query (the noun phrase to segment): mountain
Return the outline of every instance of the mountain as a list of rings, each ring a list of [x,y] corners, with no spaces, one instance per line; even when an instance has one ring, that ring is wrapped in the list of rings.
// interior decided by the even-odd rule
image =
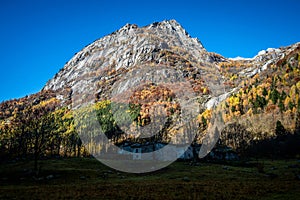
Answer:
[[[183,52],[188,52],[193,55],[195,59],[205,60],[205,61],[210,59],[208,53],[201,44],[198,39],[190,37],[186,31],[174,20],[170,20],[152,24],[148,26],[140,28],[136,25],[127,24],[119,30],[112,33],[94,42],[86,47],[75,55],[54,78],[47,82],[44,88],[45,90],[49,89],[56,90],[67,86],[71,87],[79,83],[78,77],[87,75],[92,79],[99,79],[99,75],[96,77],[96,72],[104,68],[112,70],[130,69],[137,65],[142,65],[143,63],[156,62],[164,62],[163,57],[160,53],[164,51],[170,51],[178,50],[173,48],[177,47],[184,48]]]
[[[154,23],[140,28],[136,25],[127,24],[119,30],[100,39],[87,46],[79,52],[56,74],[54,78],[48,81],[43,90],[62,90],[65,88],[72,88],[70,89],[78,88],[82,91],[89,90],[83,82],[87,79],[95,84],[104,80],[109,83],[117,80],[119,75],[122,76],[132,69],[145,65],[156,65],[169,66],[183,68],[191,68],[187,76],[195,76],[195,80],[201,74],[206,73],[215,74],[218,69],[215,62],[222,61],[226,61],[223,57],[207,52],[203,46],[197,38],[191,38],[181,25],[174,20]],[[101,98],[105,98],[109,85],[105,84],[105,88],[96,88]],[[203,69],[207,72],[202,72]]]
[[[42,146],[48,154],[58,154],[79,155],[85,153],[76,133],[76,129],[72,111],[76,109],[84,109],[83,105],[96,105],[98,119],[105,133],[115,142],[119,143],[156,128],[162,128],[158,135],[151,137],[151,141],[169,142],[172,137],[181,134],[185,135],[191,125],[182,126],[183,121],[179,119],[183,114],[193,116],[193,118],[185,118],[184,122],[190,121],[195,127],[194,131],[198,142],[202,143],[214,124],[212,120],[217,123],[214,112],[218,108],[221,113],[224,130],[220,133],[221,143],[241,151],[258,141],[274,138],[281,134],[285,135],[288,133],[299,134],[299,124],[300,59],[300,42],[287,47],[271,48],[261,51],[254,58],[227,58],[212,52],[208,52],[197,38],[192,38],[179,23],[174,20],[167,20],[142,27],[132,24],[127,24],[120,29],[86,46],[80,51],[51,79],[47,83],[39,93],[16,100],[12,100],[1,103],[0,110],[1,131],[0,138],[3,142],[0,147],[3,152],[17,154],[22,150],[26,155],[35,150],[30,144],[35,141],[47,143]],[[150,125],[156,120],[162,121],[166,124],[158,127]],[[33,137],[37,134],[43,135],[43,140]],[[129,114],[130,121],[123,124],[122,119],[127,119]],[[113,103],[122,104],[120,107],[113,107]],[[124,136],[124,131],[130,131],[129,136]],[[45,138],[51,138],[51,142],[45,142]],[[124,104],[126,109],[120,109]],[[152,109],[157,106],[158,110]],[[121,111],[113,110],[117,108]],[[99,149],[104,148],[99,145]]]

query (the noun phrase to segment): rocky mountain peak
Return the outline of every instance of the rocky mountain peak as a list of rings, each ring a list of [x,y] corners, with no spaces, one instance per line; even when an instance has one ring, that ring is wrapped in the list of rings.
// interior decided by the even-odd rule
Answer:
[[[147,26],[145,26],[149,29],[158,29],[164,31],[168,34],[176,33],[176,34],[180,35],[184,35],[188,37],[190,37],[190,36],[187,32],[176,20],[172,19],[173,20],[165,20],[161,22],[155,22]]]
[[[87,46],[79,52],[56,74],[54,78],[48,81],[44,89],[58,90],[66,87],[71,88],[77,85],[82,85],[82,79],[89,77],[91,82],[96,82],[106,77],[104,71],[121,70],[128,70],[134,67],[152,63],[166,65],[177,65],[185,61],[194,63],[207,62],[212,62],[211,55],[205,50],[203,46],[197,38],[192,38],[176,20],[166,20],[161,22],[155,22],[147,26],[139,27],[134,24],[127,24],[118,30],[104,37],[99,39]],[[182,57],[180,62],[175,61],[175,58],[171,60],[166,57],[171,55],[177,55]]]
[[[192,38],[188,33],[176,20],[172,19],[173,20],[165,20],[161,22],[155,22],[147,26],[146,27],[155,31],[159,30],[160,31],[165,33],[166,34],[175,35],[179,38],[180,38],[183,43],[188,40],[188,41],[193,43],[193,45],[195,45],[199,46],[204,49],[203,45],[202,44],[198,39],[199,38]]]
[[[116,32],[121,33],[126,33],[130,32],[130,31],[138,28],[139,27],[135,24],[130,24],[128,23],[125,25]]]

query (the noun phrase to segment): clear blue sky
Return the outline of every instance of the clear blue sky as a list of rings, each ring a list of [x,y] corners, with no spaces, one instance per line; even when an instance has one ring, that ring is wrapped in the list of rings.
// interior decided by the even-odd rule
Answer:
[[[242,56],[247,57],[253,57],[258,51],[271,47],[285,46],[300,41],[300,1],[294,0],[273,1],[269,0],[251,0],[247,1],[237,0],[169,1],[157,0],[147,1],[123,1],[55,0],[0,0],[0,58],[1,74],[0,101],[22,97],[39,91],[49,79],[53,77],[58,70],[77,52],[90,43],[118,29],[127,23],[143,26],[156,21],[161,21],[165,19],[176,19],[189,33],[193,37],[198,37],[208,51],[213,51],[228,57]]]

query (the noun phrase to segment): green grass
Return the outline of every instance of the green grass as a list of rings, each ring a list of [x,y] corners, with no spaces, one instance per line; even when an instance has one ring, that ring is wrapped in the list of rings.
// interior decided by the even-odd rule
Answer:
[[[218,164],[201,162],[196,166],[190,166],[188,162],[176,162],[165,168],[155,172],[143,174],[133,174],[118,172],[103,165],[95,159],[91,158],[72,158],[68,159],[53,159],[40,161],[41,169],[40,180],[34,179],[31,170],[33,165],[33,161],[1,164],[0,169],[0,199],[290,199],[299,199],[300,195],[300,180],[297,180],[297,175],[300,175],[300,162],[296,160],[270,160],[248,161],[247,163],[237,162],[233,162]],[[260,174],[258,169],[262,169]]]

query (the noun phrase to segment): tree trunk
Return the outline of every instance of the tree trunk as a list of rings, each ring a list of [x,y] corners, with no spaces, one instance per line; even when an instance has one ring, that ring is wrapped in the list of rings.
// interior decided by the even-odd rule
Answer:
[[[81,149],[82,142],[81,141],[79,137],[78,142],[78,150],[77,148],[78,152],[77,153],[77,157],[80,157]]]
[[[59,139],[57,149],[57,155],[60,156],[60,149],[61,143],[61,139]]]

